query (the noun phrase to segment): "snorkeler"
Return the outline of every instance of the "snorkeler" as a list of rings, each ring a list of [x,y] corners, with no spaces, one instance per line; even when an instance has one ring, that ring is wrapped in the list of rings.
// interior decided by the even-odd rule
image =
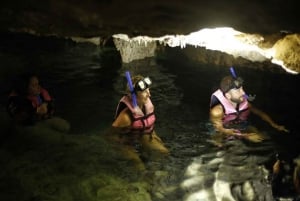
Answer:
[[[272,189],[274,193],[274,195],[279,196],[284,196],[291,195],[295,194],[295,200],[299,200],[300,192],[300,156],[297,157],[293,159],[289,156],[283,154],[283,156],[280,156],[280,154],[277,154],[276,157],[277,158],[275,162],[272,167],[272,175],[271,179],[272,185]]]
[[[241,138],[246,139],[253,142],[261,142],[265,138],[255,127],[248,125],[248,117],[250,113],[254,113],[260,117],[274,128],[280,131],[289,132],[285,127],[274,122],[269,115],[258,109],[248,102],[246,94],[243,88],[243,79],[239,77],[235,75],[225,77],[221,80],[220,84],[220,88],[213,93],[211,97],[210,106],[210,119],[214,127],[216,132],[222,136],[233,138]]]
[[[13,89],[9,95],[9,98],[7,108],[8,112],[12,118],[21,123],[29,122],[34,123],[34,121],[44,119],[50,118],[54,113],[53,100],[49,94],[47,90],[40,86],[38,77],[32,73],[28,75],[24,75],[24,77],[18,85]]]
[[[51,127],[64,132],[69,131],[70,127],[69,123],[65,120],[58,117],[53,118],[54,112],[54,108],[53,99],[47,90],[41,86],[38,76],[30,73],[31,74],[24,74],[21,78],[20,82],[15,83],[16,86],[14,88],[10,93],[8,99],[7,107],[7,111],[10,116],[15,123],[21,125],[33,125],[39,122],[46,122]]]
[[[144,164],[140,156],[145,156],[147,157],[167,155],[169,151],[164,145],[162,140],[156,133],[154,129],[156,118],[154,112],[154,107],[150,98],[150,87],[152,83],[149,77],[145,77],[138,75],[131,78],[128,71],[126,75],[128,83],[126,88],[127,94],[122,97],[117,107],[114,121],[113,121],[111,129],[106,138],[117,143],[117,148],[119,149],[126,159],[133,161],[135,166],[140,170],[144,170],[145,168]]]

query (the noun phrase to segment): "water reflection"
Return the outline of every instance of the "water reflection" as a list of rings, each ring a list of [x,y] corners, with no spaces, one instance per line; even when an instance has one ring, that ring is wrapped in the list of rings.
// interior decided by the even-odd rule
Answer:
[[[140,200],[149,200],[160,201],[164,200],[183,201],[218,200],[222,198],[232,200],[272,200],[272,194],[268,176],[274,157],[278,153],[289,159],[298,157],[299,138],[296,134],[299,117],[299,98],[295,96],[296,88],[299,84],[299,76],[276,72],[272,74],[255,69],[235,68],[245,80],[245,88],[248,93],[257,95],[254,105],[266,111],[290,130],[289,134],[278,133],[257,119],[252,119],[253,123],[265,131],[272,138],[268,141],[255,145],[241,141],[229,141],[223,148],[219,148],[210,143],[210,126],[208,122],[209,103],[210,95],[216,88],[221,77],[229,74],[228,68],[222,66],[216,67],[192,63],[182,56],[179,50],[169,50],[166,55],[122,65],[115,49],[101,48],[86,44],[76,44],[70,41],[55,39],[39,39],[26,36],[3,36],[0,55],[3,67],[1,71],[1,102],[5,103],[5,95],[14,77],[28,70],[38,72],[44,82],[43,85],[53,93],[56,102],[58,115],[68,120],[71,125],[71,130],[63,143],[55,141],[51,146],[44,144],[53,156],[43,155],[44,149],[38,148],[42,152],[35,157],[53,161],[63,157],[57,168],[67,174],[68,170],[73,170],[69,178],[76,183],[75,176],[80,178],[80,184],[97,192],[88,194],[83,187],[79,192],[77,185],[67,185],[60,179],[58,183],[71,197],[75,195],[87,200],[99,199],[104,200],[112,200],[126,194],[139,194]],[[99,137],[111,124],[115,109],[125,87],[125,73],[128,69],[133,74],[149,75],[153,81],[152,100],[156,108],[157,119],[156,130],[171,152],[171,157],[162,161],[146,161],[147,170],[143,175],[137,174],[130,168],[127,162],[120,159]],[[5,179],[11,181],[10,187],[19,188],[26,194],[30,194],[22,185],[18,187],[18,178],[12,176]],[[1,107],[1,123],[3,130],[9,122],[5,117],[5,110]],[[107,179],[108,175],[115,175],[115,180],[125,185],[124,189]],[[120,193],[113,195],[109,194],[108,187]],[[79,170],[82,164],[90,173]],[[40,193],[41,198],[45,198],[46,192]],[[103,184],[99,181],[106,181],[107,187]],[[72,154],[76,154],[76,159],[72,159]],[[67,166],[63,161],[71,161]],[[123,181],[130,182],[126,186]],[[55,148],[59,147],[59,154]]]

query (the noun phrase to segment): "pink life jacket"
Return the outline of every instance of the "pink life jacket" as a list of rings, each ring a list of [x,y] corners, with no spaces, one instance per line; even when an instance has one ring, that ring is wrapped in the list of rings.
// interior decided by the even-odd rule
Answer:
[[[124,104],[128,107],[132,114],[133,119],[131,125],[130,132],[136,134],[151,134],[154,129],[154,124],[156,119],[155,116],[154,111],[154,107],[149,97],[148,100],[144,105],[145,109],[145,114],[143,111],[142,114],[135,112],[135,110],[132,104],[132,102],[129,96],[123,96],[120,101],[117,107],[116,114],[115,116],[116,118],[125,107],[121,107],[122,103]]]
[[[47,90],[41,87],[40,90],[40,94],[38,95],[28,95],[27,97],[31,102],[33,107],[36,108],[39,106],[44,102],[50,102],[52,99]]]
[[[232,104],[227,100],[223,93],[219,88],[218,90],[213,93],[211,99],[211,105],[212,103],[213,97],[215,97],[219,100],[223,107],[224,111],[223,124],[227,124],[233,121],[246,121],[250,113],[249,107],[247,99],[244,99],[238,106],[238,108],[234,108]]]

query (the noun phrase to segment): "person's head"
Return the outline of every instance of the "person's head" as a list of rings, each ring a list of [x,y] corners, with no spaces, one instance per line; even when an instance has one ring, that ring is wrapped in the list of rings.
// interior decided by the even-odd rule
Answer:
[[[28,80],[28,84],[27,93],[30,95],[38,95],[40,92],[40,86],[38,77],[35,75],[31,75],[33,76],[30,76]]]
[[[14,90],[17,94],[25,96],[30,95],[36,95],[40,93],[40,89],[39,80],[37,75],[32,73],[25,73],[21,75],[15,80],[15,81],[13,85],[13,92]]]
[[[137,98],[138,103],[145,103],[151,95],[150,92],[149,87],[152,83],[151,79],[148,77],[144,77],[140,75],[136,75],[131,78],[133,87],[134,87],[134,92],[132,93],[135,93]],[[131,94],[129,87],[128,83],[126,91],[130,94]]]
[[[223,78],[220,83],[220,88],[223,93],[227,99],[233,102],[238,103],[242,102],[244,99],[245,92],[243,89],[243,82],[242,78],[239,77],[235,79],[231,76],[227,76]]]

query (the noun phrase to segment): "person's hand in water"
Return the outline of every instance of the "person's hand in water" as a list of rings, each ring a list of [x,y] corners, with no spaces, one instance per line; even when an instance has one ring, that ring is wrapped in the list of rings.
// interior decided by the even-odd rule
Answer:
[[[43,115],[47,114],[48,110],[47,108],[48,104],[46,103],[42,103],[41,105],[37,107],[37,114],[42,115]]]
[[[264,139],[264,137],[256,133],[249,133],[247,134],[246,135],[246,139],[247,139],[252,142],[259,143],[257,142],[262,142]]]
[[[245,133],[241,134],[243,133],[239,133],[236,135],[242,138],[246,139],[252,142],[259,143],[257,142],[262,142],[265,138],[262,136],[256,133]]]
[[[283,125],[273,124],[272,125],[273,127],[279,131],[283,131],[284,132],[289,133],[289,130],[284,127]]]

